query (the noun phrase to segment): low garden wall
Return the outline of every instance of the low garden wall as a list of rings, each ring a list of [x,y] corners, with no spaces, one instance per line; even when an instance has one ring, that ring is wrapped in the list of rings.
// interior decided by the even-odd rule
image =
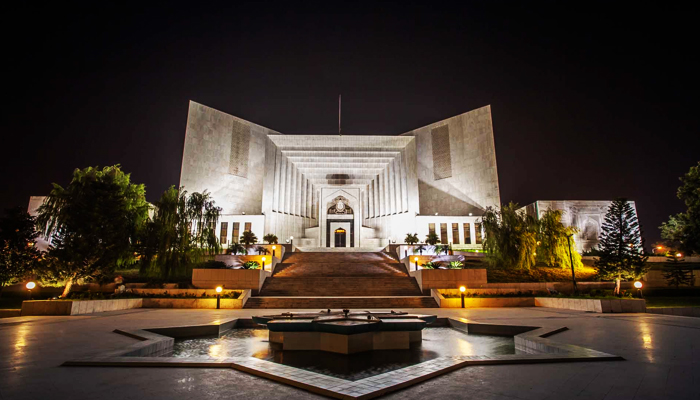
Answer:
[[[216,309],[217,298],[143,298],[143,308],[171,308],[194,309]],[[237,299],[224,298],[220,299],[220,309],[242,309],[250,295],[250,291],[246,291],[241,298]]]
[[[465,297],[465,308],[482,308],[505,307],[534,307],[535,305],[534,297],[505,297],[481,298]],[[445,298],[441,293],[436,290],[431,290],[431,294],[438,304],[440,308],[461,308],[461,298]]]
[[[664,307],[662,308],[647,308],[646,311],[648,313],[658,314],[679,316],[694,317],[700,317],[700,307]]]
[[[272,274],[268,271],[264,271],[259,269],[255,270],[237,269],[193,269],[192,284],[199,288],[214,288],[221,286],[226,289],[251,289],[257,291],[262,287],[265,279]]]
[[[215,261],[219,261],[224,263],[227,267],[234,268],[238,268],[242,267],[245,262],[251,261],[255,261],[262,267],[263,262],[261,258],[265,257],[265,271],[273,272],[275,267],[281,260],[280,258],[269,255],[215,255]]]
[[[74,301],[66,300],[32,300],[22,302],[21,316],[42,315],[77,315],[101,312],[141,308],[143,303],[139,297],[134,299],[87,300],[78,300]]]
[[[642,299],[584,299],[568,298],[546,297],[535,297],[535,305],[538,307],[543,307],[564,309],[602,313],[642,313],[646,312],[646,302]]]
[[[487,274],[486,269],[448,269],[444,270],[440,269],[422,269],[424,270],[411,271],[410,275],[415,278],[422,290],[426,292],[431,289],[459,288],[461,286],[469,287],[487,285]]]
[[[21,310],[17,309],[0,309],[0,318],[2,318],[19,317],[21,314]]]

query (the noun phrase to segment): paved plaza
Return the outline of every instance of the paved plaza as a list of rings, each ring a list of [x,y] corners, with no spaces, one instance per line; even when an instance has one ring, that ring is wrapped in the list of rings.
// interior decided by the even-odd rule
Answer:
[[[441,317],[464,318],[475,322],[552,327],[567,326],[569,330],[553,335],[550,339],[622,356],[626,361],[519,365],[471,366],[387,395],[381,398],[449,399],[454,398],[498,399],[700,399],[700,318],[645,314],[598,314],[542,308],[502,308],[498,309],[432,309]],[[111,332],[115,329],[153,328],[177,325],[215,323],[224,319],[274,313],[274,310],[190,310],[136,309],[80,316],[4,318],[0,322],[0,399],[173,399],[182,398],[219,399],[279,399],[323,397],[246,373],[227,369],[60,367],[64,361],[119,349],[134,343],[135,339]],[[422,309],[405,311],[426,312]]]

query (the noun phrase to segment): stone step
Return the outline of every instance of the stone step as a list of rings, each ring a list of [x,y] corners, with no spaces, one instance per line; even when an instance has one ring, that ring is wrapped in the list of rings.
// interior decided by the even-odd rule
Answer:
[[[283,262],[288,263],[316,262],[325,263],[371,263],[375,262],[394,263],[397,261],[387,254],[380,252],[311,252],[307,253],[301,252],[286,253]]]
[[[348,263],[308,262],[299,262],[295,263],[283,262],[276,266],[273,276],[278,277],[320,276],[394,276],[403,277],[408,276],[404,264],[398,263],[386,263],[382,262],[370,263]]]
[[[358,277],[321,277],[283,278],[273,277],[265,280],[260,292],[260,296],[412,296],[421,295],[421,290],[414,278],[408,277],[376,277],[372,278]]]
[[[248,309],[312,309],[319,310],[348,308],[352,310],[379,309],[435,308],[439,307],[435,300],[429,296],[379,296],[375,297],[253,297],[249,298],[244,307]]]

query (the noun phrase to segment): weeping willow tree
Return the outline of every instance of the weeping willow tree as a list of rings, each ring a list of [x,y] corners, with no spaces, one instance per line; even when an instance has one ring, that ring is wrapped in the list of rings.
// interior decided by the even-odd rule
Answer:
[[[216,207],[208,192],[199,193],[195,192],[190,195],[182,188],[178,189],[173,186],[164,192],[159,201],[155,203],[155,208],[152,220],[147,223],[141,236],[141,274],[148,276],[157,276],[165,279],[188,276],[193,264],[203,261],[206,256],[218,253],[221,249],[215,234],[215,230],[222,208]]]
[[[485,233],[484,246],[489,264],[499,268],[516,268],[529,269],[535,265],[536,260],[538,229],[538,224],[534,217],[528,215],[523,211],[518,211],[518,204],[510,203],[501,207],[501,209],[487,208],[482,220]]]
[[[539,219],[538,223],[539,227],[537,254],[537,261],[542,262],[548,266],[553,267],[559,267],[567,269],[571,269],[571,260],[573,260],[575,270],[583,266],[580,255],[575,248],[574,234],[578,232],[578,228],[565,226],[562,222],[562,210],[547,210]]]

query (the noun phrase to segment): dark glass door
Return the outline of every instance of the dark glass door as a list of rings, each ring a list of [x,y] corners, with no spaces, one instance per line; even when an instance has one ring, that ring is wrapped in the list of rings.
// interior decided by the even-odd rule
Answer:
[[[335,232],[335,247],[346,247],[346,230],[342,229],[336,229]]]

